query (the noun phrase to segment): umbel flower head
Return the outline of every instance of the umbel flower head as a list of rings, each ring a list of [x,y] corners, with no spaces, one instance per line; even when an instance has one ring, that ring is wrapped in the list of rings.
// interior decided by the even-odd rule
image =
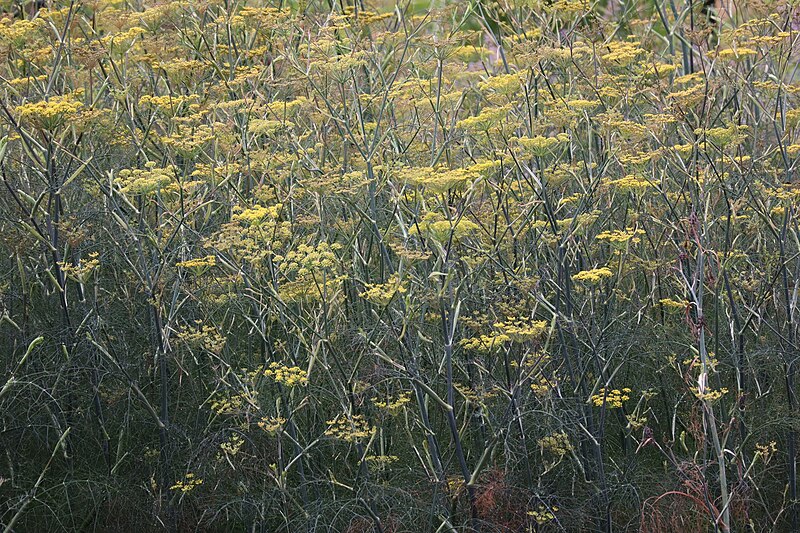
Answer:
[[[389,277],[385,283],[377,284],[365,284],[365,291],[359,294],[359,296],[377,305],[386,305],[398,294],[403,294],[408,291],[402,284],[398,275],[394,274]]]
[[[594,405],[598,407],[603,407],[611,409],[617,409],[623,407],[624,402],[628,401],[630,398],[631,389],[627,387],[620,389],[608,390],[604,387],[599,389],[597,393],[591,397],[591,400]]]
[[[263,372],[265,376],[272,378],[276,382],[289,387],[300,385],[306,385],[308,382],[308,373],[296,366],[286,366],[276,362],[272,362]]]
[[[183,493],[187,493],[191,491],[203,483],[203,479],[199,478],[194,473],[190,472],[184,475],[184,479],[178,481],[170,487],[170,490],[175,490],[179,491]]]
[[[176,169],[172,164],[160,169],[154,161],[150,161],[144,164],[145,169],[123,169],[119,171],[119,174],[114,183],[120,187],[121,192],[132,195],[153,193],[163,189],[174,182],[176,178]]]
[[[520,318],[509,318],[505,321],[494,324],[494,327],[500,331],[512,341],[517,342],[523,342],[540,338],[547,330],[547,322],[542,320],[536,320],[526,317]]]
[[[552,152],[558,147],[562,146],[567,143],[570,139],[569,135],[565,133],[561,133],[551,137],[546,136],[522,137],[516,137],[511,139],[512,146],[516,145],[536,156],[545,156]]]
[[[438,213],[434,212],[427,212],[415,228],[421,235],[428,237],[440,243],[446,243],[450,240],[457,242],[463,238],[473,234],[481,228],[477,224],[463,217],[456,220],[448,220]]]
[[[593,269],[582,271],[577,273],[572,276],[572,280],[589,284],[597,284],[601,282],[605,279],[613,277],[613,273],[607,266]]]
[[[80,99],[83,95],[83,90],[79,90],[69,94],[52,97],[46,100],[22,104],[16,107],[22,125],[29,124],[45,130],[51,131],[56,129],[75,117],[84,106]]]
[[[341,415],[333,419],[327,421],[328,427],[324,435],[337,439],[349,442],[354,442],[360,440],[369,438],[375,433],[376,429],[369,424],[363,415],[356,414],[349,417],[345,415]]]

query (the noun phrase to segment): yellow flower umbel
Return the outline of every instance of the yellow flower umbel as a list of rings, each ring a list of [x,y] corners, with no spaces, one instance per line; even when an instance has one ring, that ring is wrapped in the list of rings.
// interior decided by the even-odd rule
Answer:
[[[484,94],[496,94],[510,96],[518,93],[522,90],[523,76],[516,73],[493,76],[478,84],[479,91]]]
[[[612,409],[623,407],[623,403],[631,398],[629,395],[632,392],[630,388],[616,389],[611,390],[606,393],[605,387],[598,389],[598,393],[592,396],[591,400],[594,405],[598,407],[604,407]]]
[[[398,176],[399,180],[418,187],[424,187],[428,193],[439,194],[445,192],[451,189],[458,189],[463,188],[473,181],[481,177],[482,166],[476,165],[473,167],[452,169],[428,167],[406,167],[399,171]]]
[[[621,178],[612,180],[604,179],[602,183],[607,187],[624,192],[630,192],[641,193],[654,186],[643,177],[634,174],[630,174]]]
[[[697,135],[720,147],[727,146],[737,146],[747,139],[747,133],[750,127],[746,125],[737,125],[732,123],[725,127],[719,127],[706,129],[698,128],[693,132]]]
[[[120,188],[121,192],[134,195],[139,194],[147,194],[161,190],[172,183],[176,178],[176,170],[174,166],[170,165],[163,168],[157,167],[155,162],[152,161],[145,163],[145,169],[123,169],[119,171],[119,177],[114,181]]]
[[[445,244],[449,241],[451,237],[454,242],[458,242],[462,238],[475,233],[481,227],[476,224],[464,218],[452,221],[446,219],[437,213],[428,212],[418,224],[418,231],[423,235],[432,239],[437,242]]]
[[[5,46],[9,46],[13,48],[18,48],[23,46],[42,30],[47,28],[47,23],[43,18],[37,17],[31,20],[24,19],[15,21],[11,23],[13,19],[10,17],[4,16],[0,24],[0,42]]]
[[[62,272],[67,276],[81,283],[86,283],[94,272],[99,266],[99,252],[92,252],[88,254],[88,259],[81,261],[77,264],[73,264],[70,262],[59,262]]]
[[[399,461],[399,457],[394,455],[367,455],[364,460],[372,467],[378,470],[381,470],[390,465],[394,463]]]
[[[157,110],[168,116],[173,116],[178,114],[186,108],[184,104],[199,100],[199,95],[191,95],[171,94],[156,96],[145,94],[140,98],[139,103],[142,106]]]
[[[278,203],[267,206],[255,205],[249,208],[234,207],[231,221],[222,225],[219,231],[207,240],[205,247],[228,253],[238,261],[245,261],[253,268],[257,270],[261,268],[263,261],[284,245],[291,235],[291,224],[281,219],[282,204]]]
[[[273,435],[283,431],[283,428],[287,421],[284,417],[264,417],[258,422],[258,426],[263,430],[269,434]]]
[[[283,129],[285,126],[283,122],[277,120],[265,119],[250,119],[248,126],[248,131],[256,135],[263,135],[268,137],[273,135]]]
[[[337,288],[346,277],[337,275],[338,263],[336,252],[343,247],[338,243],[329,244],[324,242],[315,245],[301,244],[294,250],[287,252],[284,256],[274,255],[274,261],[280,272],[286,279],[278,291],[283,300],[289,302],[293,301],[318,300],[324,296],[331,297]]]
[[[50,131],[54,130],[64,124],[69,120],[73,119],[84,106],[79,98],[83,96],[83,91],[79,90],[67,95],[54,96],[47,100],[20,105],[16,108],[21,124],[30,123],[42,129]]]
[[[464,45],[455,48],[450,52],[450,56],[456,60],[465,63],[469,63],[481,61],[490,55],[490,51],[485,48],[481,47],[480,48],[473,45]]]
[[[185,475],[183,480],[180,480],[170,487],[170,490],[178,490],[184,493],[190,492],[192,490],[203,483],[202,479],[196,477],[194,473],[189,472]]]
[[[547,321],[536,321],[526,317],[520,318],[509,318],[505,321],[493,325],[513,342],[523,342],[540,338],[547,330]]]
[[[554,513],[558,511],[558,507],[552,506],[548,508],[543,505],[539,505],[537,510],[528,511],[527,514],[529,516],[539,525],[543,525],[555,519],[555,515]]]
[[[589,284],[597,284],[613,276],[613,272],[607,267],[603,267],[594,269],[582,271],[577,273],[572,276],[572,280]]]
[[[541,374],[539,377],[534,379],[530,386],[531,389],[534,395],[541,398],[548,396],[557,386],[556,376],[549,378]]]
[[[720,50],[716,53],[716,57],[725,60],[733,60],[742,61],[751,56],[755,56],[758,52],[750,48],[742,47],[735,47],[733,48],[728,48]]]
[[[255,406],[256,397],[258,396],[258,391],[246,391],[239,394],[234,394],[227,396],[223,394],[219,394],[210,402],[210,409],[219,415],[230,415],[239,414],[247,410],[247,407]]]
[[[473,133],[482,133],[488,131],[499,130],[503,123],[507,120],[510,109],[509,105],[500,107],[492,107],[484,108],[478,115],[465,118],[456,124],[456,128],[461,129]]]
[[[238,211],[232,216],[231,220],[242,223],[242,224],[251,226],[259,224],[266,219],[277,219],[282,208],[282,204],[278,203],[267,207],[258,205]]]
[[[227,455],[233,456],[237,454],[243,445],[244,441],[242,437],[237,434],[233,434],[229,440],[220,444],[220,449]]]
[[[679,301],[668,298],[659,299],[659,303],[663,309],[674,312],[684,312],[689,307],[690,303],[688,300]]]
[[[645,231],[641,229],[628,228],[625,230],[620,230],[606,231],[599,233],[596,237],[597,240],[611,243],[613,245],[620,245],[628,242],[637,243],[640,241],[639,235],[643,235]]]
[[[756,443],[755,447],[756,449],[756,453],[763,461],[765,465],[769,463],[773,455],[778,452],[777,442],[772,441],[767,444]]]
[[[268,368],[263,371],[264,375],[271,378],[275,381],[289,387],[300,385],[307,385],[308,381],[308,373],[296,366],[289,367],[276,362],[273,362],[269,364]]]
[[[552,137],[538,136],[532,137],[512,138],[512,144],[517,145],[536,156],[545,156],[566,143],[571,139],[567,133],[561,133]]]
[[[397,294],[403,294],[407,292],[406,288],[402,286],[401,282],[397,274],[393,274],[385,283],[379,284],[365,284],[365,291],[359,294],[359,296],[377,305],[384,306],[388,304]]]
[[[161,141],[164,143],[165,147],[172,147],[180,154],[189,157],[197,154],[206,144],[215,139],[217,135],[211,127],[205,124],[201,124],[195,128],[192,128],[187,131],[176,132],[170,135],[161,137]]]
[[[465,350],[474,351],[486,354],[499,351],[502,346],[511,340],[510,337],[504,334],[494,333],[496,334],[485,335],[464,339],[462,339],[459,343]]]
[[[355,415],[348,417],[343,414],[333,419],[327,421],[328,427],[324,434],[330,437],[348,442],[352,442],[371,437],[376,431],[374,427],[371,427],[362,415]]]
[[[188,327],[177,333],[177,337],[182,341],[186,343],[189,348],[194,349],[202,348],[216,355],[220,355],[226,343],[226,338],[219,333],[216,327],[202,323],[198,319],[195,323],[196,327],[192,328]]]
[[[284,256],[275,256],[275,262],[279,264],[279,270],[286,275],[295,274],[299,277],[307,276],[319,272],[333,269],[337,263],[335,251],[341,249],[341,245],[337,243],[331,244],[321,242],[315,246],[303,244],[299,245],[296,250],[290,251]]]
[[[641,54],[646,51],[639,47],[639,41],[620,41],[616,40],[608,43],[608,52],[602,55],[601,58],[604,62],[617,66],[625,66],[631,63]]]
[[[545,2],[543,7],[545,12],[549,13],[562,20],[571,20],[577,17],[583,16],[587,14],[591,11],[593,3],[588,0],[555,0],[550,2]]]
[[[373,403],[376,408],[387,411],[391,415],[396,415],[401,411],[403,407],[411,401],[411,392],[407,391],[402,393],[394,400],[380,401],[376,399],[373,399]]]
[[[707,388],[702,392],[700,392],[699,388],[694,391],[695,396],[702,401],[706,401],[713,402],[720,399],[721,397],[729,392],[728,388],[724,387],[717,390]]]
[[[571,444],[565,431],[559,431],[542,438],[537,441],[543,453],[546,452],[560,458],[573,450],[573,446]]]
[[[178,262],[175,266],[192,271],[195,275],[199,276],[205,272],[210,268],[216,265],[216,255],[208,255],[204,257],[192,259],[186,261]]]

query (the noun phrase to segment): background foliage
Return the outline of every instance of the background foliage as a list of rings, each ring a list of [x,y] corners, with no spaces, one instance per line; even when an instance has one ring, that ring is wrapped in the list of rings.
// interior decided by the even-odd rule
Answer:
[[[792,2],[763,0],[714,7],[691,1],[477,0],[452,2],[86,1],[6,3],[0,31],[0,175],[0,522],[4,531],[673,531],[797,531],[798,213],[798,13]]]

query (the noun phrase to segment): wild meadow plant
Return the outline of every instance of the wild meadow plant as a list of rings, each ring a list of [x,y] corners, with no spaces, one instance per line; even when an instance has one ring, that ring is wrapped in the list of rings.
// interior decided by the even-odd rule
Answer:
[[[0,64],[0,527],[4,533],[28,531],[479,532],[751,532],[800,530],[797,480],[800,241],[798,222],[800,135],[800,7],[796,1],[609,0],[317,1],[297,0],[19,0],[1,2]]]

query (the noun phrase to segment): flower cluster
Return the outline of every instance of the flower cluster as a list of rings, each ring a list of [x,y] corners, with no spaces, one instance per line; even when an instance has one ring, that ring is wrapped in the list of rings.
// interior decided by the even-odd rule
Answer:
[[[689,308],[690,304],[688,300],[679,301],[669,298],[664,298],[659,300],[659,303],[664,309],[672,311],[684,311]]]
[[[180,154],[186,156],[191,156],[195,155],[208,143],[214,140],[218,134],[209,125],[201,124],[195,128],[191,128],[190,131],[177,131],[173,134],[161,137],[161,141],[166,147],[175,149]]]
[[[299,278],[304,278],[328,272],[334,269],[337,263],[336,251],[340,250],[343,246],[338,243],[329,244],[324,242],[315,245],[301,244],[294,250],[289,251],[285,256],[275,255],[274,260],[278,265],[281,272],[288,276],[293,275]]]
[[[191,348],[202,348],[213,354],[219,355],[222,351],[226,343],[225,337],[220,334],[216,327],[208,324],[203,324],[201,320],[194,321],[195,327],[183,329],[177,333],[177,337]]]
[[[597,284],[613,276],[613,272],[607,267],[602,267],[594,269],[582,271],[571,276],[574,281],[583,282],[589,284]]]
[[[247,407],[255,404],[255,399],[258,395],[258,391],[249,391],[227,396],[220,393],[210,401],[210,409],[219,415],[233,415],[243,412]]]
[[[517,145],[536,156],[545,156],[558,147],[570,141],[569,134],[562,133],[555,136],[549,137],[542,136],[515,138],[511,138],[512,144]]]
[[[438,213],[430,212],[425,214],[421,221],[416,225],[415,229],[419,234],[430,238],[437,242],[445,244],[451,241],[457,242],[466,237],[475,234],[481,227],[469,220],[462,218],[455,220],[447,220]]]
[[[292,387],[300,385],[303,386],[308,384],[308,373],[297,366],[286,366],[276,362],[271,362],[266,369],[262,370],[264,375],[271,378],[276,382],[288,387]]]
[[[396,415],[401,411],[406,404],[410,403],[411,399],[411,392],[408,391],[403,392],[394,399],[385,401],[373,399],[373,403],[376,408],[387,411],[391,415]]]
[[[282,431],[287,421],[284,417],[263,417],[258,421],[257,426],[269,434],[276,434]]]
[[[718,400],[724,395],[728,393],[729,391],[727,387],[723,387],[719,389],[715,389],[705,388],[702,392],[699,388],[694,391],[695,396],[699,399],[703,401],[713,402]]]
[[[84,106],[80,99],[83,95],[82,91],[75,91],[77,92],[65,95],[51,97],[50,99],[30,103],[26,103],[16,107],[16,110],[22,122],[29,122],[45,130],[53,130],[64,124],[69,120],[75,117]]]
[[[197,271],[202,271],[208,268],[216,265],[216,256],[212,255],[206,255],[205,257],[197,258],[184,261],[176,263],[176,266]]]
[[[398,275],[394,274],[389,277],[385,283],[375,284],[365,284],[365,291],[359,294],[359,296],[377,305],[384,306],[388,304],[397,294],[403,294],[408,291],[402,284]]]
[[[778,451],[777,443],[774,441],[770,441],[769,443],[765,444],[756,443],[755,448],[757,453],[761,458],[764,464],[768,464],[770,461],[773,455],[777,453]]]
[[[240,209],[235,212],[231,218],[232,221],[239,222],[248,226],[258,225],[266,219],[277,219],[282,208],[282,204],[278,203],[270,206],[266,206],[256,205],[252,207],[244,209]]]
[[[540,439],[537,442],[543,452],[547,452],[557,457],[562,457],[573,450],[572,444],[571,444],[565,431],[560,431],[551,434]]]
[[[456,128],[465,130],[469,132],[478,133],[482,133],[491,130],[498,130],[503,124],[507,122],[510,110],[510,106],[500,106],[498,107],[488,107],[481,110],[479,114],[461,120],[456,124]]]
[[[399,461],[401,459],[395,455],[367,455],[364,459],[367,463],[376,468],[381,469],[386,467]]]
[[[629,242],[638,243],[640,240],[639,235],[642,235],[646,232],[642,229],[634,229],[629,228],[622,230],[604,231],[596,235],[596,240],[608,242],[612,244],[621,244]]]
[[[633,391],[629,388],[607,390],[604,387],[599,389],[597,393],[591,397],[591,400],[594,405],[598,407],[604,407],[612,409],[623,407],[623,403],[630,399],[629,394]]]
[[[462,396],[467,403],[475,405],[482,405],[484,402],[497,396],[497,391],[493,389],[486,390],[482,387],[474,385],[472,386],[456,382],[454,385],[455,390]]]
[[[119,171],[118,178],[114,181],[120,188],[121,192],[132,195],[141,194],[146,194],[158,191],[173,183],[176,179],[176,167],[169,165],[163,168],[157,167],[155,162],[151,161],[144,164],[145,169],[123,169]]]
[[[555,514],[559,509],[558,507],[554,506],[547,507],[540,504],[536,510],[532,510],[527,512],[528,516],[534,519],[538,525],[543,525],[555,519]]]
[[[221,451],[228,455],[232,456],[236,455],[244,444],[244,440],[239,434],[235,434],[230,437],[230,439],[220,444]]]
[[[407,183],[413,186],[424,188],[428,193],[439,194],[455,188],[462,188],[484,176],[500,164],[496,161],[481,161],[467,167],[451,169],[430,167],[404,167],[397,171],[398,181]]]
[[[719,127],[704,129],[700,128],[696,129],[694,133],[699,136],[718,146],[739,145],[747,138],[747,133],[751,127],[747,125],[730,124],[725,127]]]
[[[533,381],[530,386],[531,389],[534,394],[539,397],[545,397],[554,389],[556,385],[556,381],[552,378],[548,378],[542,375]]]
[[[366,420],[363,416],[357,414],[351,416],[341,415],[333,419],[327,421],[328,427],[324,434],[333,438],[349,442],[353,442],[372,437],[376,430]]]
[[[87,259],[80,261],[76,264],[71,262],[63,261],[58,263],[62,271],[65,275],[74,279],[82,283],[86,283],[86,282],[100,265],[99,252],[91,252],[87,255]]]
[[[185,475],[183,480],[178,480],[175,484],[170,487],[170,490],[177,490],[183,493],[187,493],[191,491],[203,483],[203,479],[196,477],[194,473],[189,472]]]
[[[503,345],[511,341],[509,336],[504,334],[494,333],[495,334],[485,335],[483,334],[476,337],[466,338],[459,341],[459,345],[465,349],[482,353],[491,353],[500,350]]]
[[[548,322],[540,320],[534,320],[528,317],[511,317],[502,322],[495,323],[494,327],[510,340],[514,342],[524,342],[539,339],[547,332]]]
[[[279,203],[273,203],[265,206],[257,204],[249,208],[234,207],[230,222],[225,223],[217,232],[206,241],[206,247],[216,251],[223,251],[229,254],[238,261],[244,261],[252,268],[257,271],[261,269],[265,260],[283,247],[291,235],[291,224],[287,221],[283,220],[281,216],[283,204]]]
[[[604,179],[603,184],[612,189],[621,192],[630,192],[641,193],[651,188],[655,185],[645,177],[634,174],[629,174],[617,179]],[[612,242],[619,242],[609,238],[608,240]]]

